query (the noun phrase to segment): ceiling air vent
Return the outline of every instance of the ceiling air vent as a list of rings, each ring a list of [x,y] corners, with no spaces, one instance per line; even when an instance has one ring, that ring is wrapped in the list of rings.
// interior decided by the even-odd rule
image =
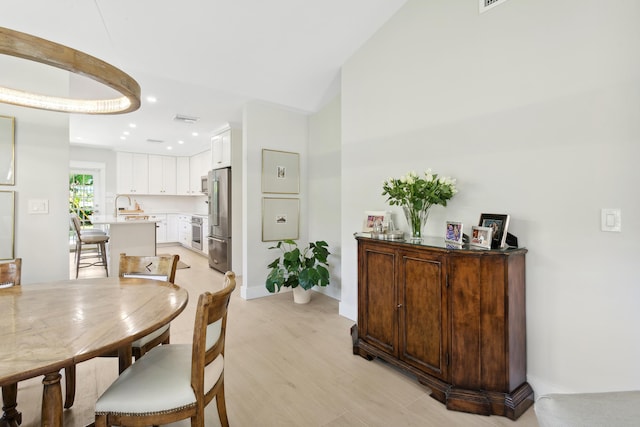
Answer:
[[[147,142],[156,144],[160,144],[165,142],[164,140],[154,139],[149,138],[149,139],[146,140]]]
[[[176,121],[185,123],[192,124],[196,123],[199,119],[198,117],[189,116],[178,114],[176,114],[173,120]]]
[[[479,12],[482,13],[494,7],[507,1],[508,0],[479,0]]]

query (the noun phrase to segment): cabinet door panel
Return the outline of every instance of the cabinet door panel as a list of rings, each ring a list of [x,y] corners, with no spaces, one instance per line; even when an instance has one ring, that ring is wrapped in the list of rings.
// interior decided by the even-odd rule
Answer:
[[[363,279],[362,283],[367,283],[359,290],[364,293],[362,300],[364,304],[360,325],[362,325],[361,332],[366,340],[373,345],[389,353],[397,356],[397,310],[394,303],[396,290],[395,285],[395,257],[393,253],[383,252],[378,252],[374,250],[367,250],[364,257]]]
[[[451,376],[452,385],[459,387],[471,389],[481,389],[482,383],[481,375],[480,336],[480,314],[481,294],[480,257],[460,257],[452,256],[449,260],[449,278],[451,302],[451,363],[452,367]]]
[[[401,257],[402,264],[401,273],[400,322],[400,330],[403,335],[400,338],[401,359],[410,364],[437,377],[443,377],[446,369],[446,341],[446,321],[444,300],[446,291],[442,260],[437,257],[430,259],[406,254]]]

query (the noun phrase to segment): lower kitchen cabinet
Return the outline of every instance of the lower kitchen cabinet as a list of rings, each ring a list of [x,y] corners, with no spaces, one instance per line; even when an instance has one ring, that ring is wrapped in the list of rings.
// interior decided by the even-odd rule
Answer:
[[[149,219],[156,221],[156,243],[167,243],[167,215],[163,214],[155,214],[153,215],[149,215]]]
[[[167,221],[166,242],[179,242],[179,214],[167,214]]]
[[[376,356],[416,376],[419,382],[430,388],[432,397],[446,404],[448,409],[487,415],[496,414],[516,419],[533,404],[533,390],[526,381],[525,257],[527,249],[487,250],[447,248],[442,238],[426,238],[422,244],[384,241],[358,236],[358,323],[352,328],[353,352],[370,360]]]
[[[191,247],[191,233],[192,235],[191,226],[191,215],[179,215],[178,220],[178,242],[186,247]]]

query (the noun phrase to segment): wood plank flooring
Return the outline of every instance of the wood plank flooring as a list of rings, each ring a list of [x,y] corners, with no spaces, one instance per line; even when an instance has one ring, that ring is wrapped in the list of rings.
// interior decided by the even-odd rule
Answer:
[[[295,305],[289,293],[248,301],[239,298],[239,282],[231,301],[228,318],[225,377],[228,416],[232,427],[267,426],[325,426],[329,427],[400,426],[444,426],[448,427],[487,426],[538,427],[533,407],[515,422],[503,417],[474,415],[446,410],[444,405],[429,397],[428,390],[411,377],[378,360],[368,361],[352,354],[349,330],[354,322],[338,315],[338,302],[316,292],[308,305]],[[176,283],[189,291],[190,299],[187,309],[171,324],[171,342],[191,342],[197,296],[206,290],[218,290],[222,283],[222,274],[208,268],[205,258],[187,249],[172,246],[159,249],[161,253],[177,253],[191,268],[177,270]],[[77,396],[73,408],[65,411],[65,426],[85,426],[93,422],[94,401],[117,376],[117,359],[98,358],[79,365],[77,373]],[[23,427],[39,426],[42,388],[41,377],[19,383],[18,408],[23,414]],[[207,408],[206,426],[219,426],[214,401]],[[104,268],[81,269],[80,277],[104,276]],[[171,425],[189,426],[189,421]],[[70,256],[70,272],[74,260]]]

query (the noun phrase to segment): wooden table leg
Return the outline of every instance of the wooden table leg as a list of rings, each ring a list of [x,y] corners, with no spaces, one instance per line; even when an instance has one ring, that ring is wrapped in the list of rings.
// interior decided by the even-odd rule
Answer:
[[[119,362],[119,372],[120,374],[127,368],[132,365],[132,349],[131,345],[126,345],[128,346],[123,347],[118,350]]]
[[[55,372],[46,374],[43,380],[43,392],[41,416],[41,427],[62,427],[63,423],[63,410],[61,386],[60,382],[61,376],[60,372]]]
[[[2,386],[3,414],[0,420],[0,427],[18,427],[22,422],[22,414],[16,410],[17,404],[17,383],[13,383],[13,384]]]

